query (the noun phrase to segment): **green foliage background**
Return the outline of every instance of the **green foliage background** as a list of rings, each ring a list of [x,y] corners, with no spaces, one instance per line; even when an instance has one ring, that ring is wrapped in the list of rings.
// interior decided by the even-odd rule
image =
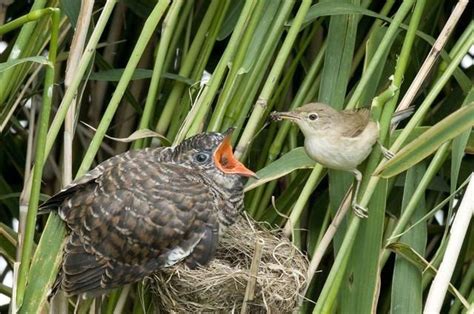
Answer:
[[[271,110],[288,110],[311,101],[322,101],[340,109],[372,106],[373,117],[381,124],[381,141],[397,155],[389,162],[383,161],[377,147],[362,168],[364,175],[361,203],[369,208],[369,218],[363,221],[349,214],[341,221],[333,241],[324,254],[306,295],[311,302],[304,302],[301,312],[330,313],[417,313],[422,311],[433,274],[423,271],[427,260],[436,268],[444,255],[451,218],[462,197],[462,186],[474,168],[474,136],[471,131],[474,120],[473,66],[465,70],[458,65],[474,43],[474,23],[466,11],[458,21],[448,19],[457,2],[452,0],[431,1],[419,0],[392,1],[350,0],[331,1],[257,0],[136,0],[78,1],[36,0],[31,3],[24,1],[0,1],[0,36],[8,44],[0,59],[0,253],[8,264],[1,277],[16,268],[17,288],[0,285],[0,293],[16,297],[15,307],[22,312],[34,312],[49,305],[45,301],[60,262],[64,226],[56,215],[36,218],[37,205],[75,177],[81,176],[100,161],[126,150],[175,143],[200,131],[222,131],[234,125],[235,154],[250,168],[258,171],[261,180],[251,180],[246,186],[246,210],[258,220],[264,220],[291,232],[293,241],[312,260],[352,181],[352,175],[325,169],[309,160],[301,148],[304,139],[296,127],[286,122],[267,123]],[[473,231],[469,229],[451,281],[468,303],[473,303]],[[103,300],[102,311],[111,314],[118,303],[128,312],[140,313],[154,310],[150,298],[139,299],[134,292],[126,295],[125,306],[118,301],[120,290]],[[454,29],[429,73],[421,67],[438,35],[447,23]],[[393,133],[389,133],[389,119],[400,101],[416,107],[416,113]],[[108,139],[105,134],[123,139],[144,128],[159,132],[164,138],[140,138],[127,142]],[[442,311],[452,313],[466,311],[460,299],[448,293]],[[425,73],[412,101],[402,100],[411,86]],[[82,31],[86,47],[71,45]],[[12,219],[20,219],[20,235],[13,230]],[[91,304],[86,302],[77,310],[84,313]],[[435,217],[433,209],[440,210],[444,215]],[[65,120],[68,108],[75,108]],[[98,129],[94,132],[84,122]]]

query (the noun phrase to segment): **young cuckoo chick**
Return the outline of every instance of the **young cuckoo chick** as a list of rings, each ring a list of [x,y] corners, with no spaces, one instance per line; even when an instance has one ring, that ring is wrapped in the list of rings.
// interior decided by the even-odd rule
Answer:
[[[56,209],[67,225],[69,232],[60,273],[55,286],[72,295],[99,295],[111,289],[139,281],[163,267],[168,267],[180,262],[186,263],[190,267],[207,264],[214,256],[219,238],[228,226],[234,223],[243,208],[243,177],[256,175],[234,158],[230,142],[232,128],[225,133],[202,133],[187,139],[175,147],[161,148],[151,148],[123,153],[106,160],[81,178],[73,182],[40,206],[42,214]]]

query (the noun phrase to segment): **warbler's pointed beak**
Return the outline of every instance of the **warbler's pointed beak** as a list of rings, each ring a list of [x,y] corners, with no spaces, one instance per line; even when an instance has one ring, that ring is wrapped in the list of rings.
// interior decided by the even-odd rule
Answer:
[[[272,112],[270,116],[272,120],[278,121],[283,120],[297,121],[301,119],[301,118],[297,113],[293,112]]]
[[[233,154],[232,150],[231,141],[232,133],[234,129],[230,128],[224,133],[226,134],[223,140],[218,147],[214,153],[213,157],[216,165],[221,171],[227,174],[235,174],[247,177],[251,177],[258,178],[256,174],[252,171],[245,167],[242,163],[237,160]]]

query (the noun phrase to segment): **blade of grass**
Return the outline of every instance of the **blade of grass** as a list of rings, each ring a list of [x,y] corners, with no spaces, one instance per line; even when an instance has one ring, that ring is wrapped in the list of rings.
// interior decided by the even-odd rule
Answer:
[[[241,39],[247,27],[249,21],[257,4],[257,2],[253,0],[245,1],[245,4],[225,51],[212,75],[208,84],[201,95],[196,101],[196,102],[200,104],[199,109],[191,125],[187,131],[187,136],[193,135],[199,132],[203,126],[203,122],[211,107],[213,101],[217,94],[219,88],[226,72],[229,61],[233,59]]]
[[[422,274],[420,270],[399,256],[397,256],[395,262],[395,268],[393,274],[391,301],[391,313],[397,314],[410,313],[420,313],[422,310],[423,292],[422,285]],[[424,257],[427,237],[427,231],[426,222],[418,225],[400,239],[400,241],[411,247]],[[405,181],[402,208],[406,207],[415,191],[417,186],[422,178],[426,168],[423,162],[418,165],[409,169]],[[412,217],[411,222],[415,221],[423,216],[425,211],[425,202],[423,197],[417,207]]]
[[[169,4],[169,0],[160,0],[156,5],[145,22],[143,29],[140,35],[122,76],[115,90],[94,136],[78,170],[76,178],[85,174],[89,169],[98,150],[108,128],[118,107],[142,54]]]
[[[213,0],[210,4],[195,36],[188,53],[187,54],[179,71],[179,75],[185,77],[196,78],[191,76],[194,67],[200,63],[197,58],[207,59],[205,51],[202,51],[206,41],[215,42],[215,38],[217,35],[217,31],[222,23],[224,15],[228,7],[229,1]],[[179,101],[183,96],[186,86],[178,83],[174,85],[167,100],[156,127],[156,131],[159,133],[164,134],[168,128],[172,117],[174,117],[176,108],[178,107]]]
[[[7,71],[17,65],[28,62],[31,62],[45,65],[52,66],[49,61],[48,58],[41,56],[35,56],[33,57],[28,57],[12,60],[2,63],[0,63],[0,73]]]
[[[17,38],[9,56],[8,55],[8,60],[14,60],[20,58],[31,40],[31,35],[34,30],[36,26],[37,22],[25,24]],[[12,70],[0,74],[0,81],[7,83],[5,84],[0,84],[0,104],[4,104],[7,97],[11,89],[11,83],[14,79],[12,78],[16,72]],[[43,9],[47,2],[46,0],[36,0],[33,4],[30,11],[32,12],[38,10]]]
[[[184,4],[183,0],[178,0],[173,2],[163,23],[162,37],[161,37],[157,53],[156,52],[155,62],[148,92],[143,113],[140,120],[139,129],[149,128],[155,105],[157,104],[157,97],[161,76],[164,71],[165,57],[172,52],[168,50],[176,26],[181,9]],[[144,140],[137,140],[132,146],[134,149],[143,148]]]
[[[54,81],[56,56],[57,52],[60,13],[59,9],[55,9],[51,17],[51,39],[48,57],[49,61],[53,66],[47,67],[44,82],[44,86],[43,101],[39,118],[37,139],[35,155],[35,160],[36,166],[33,171],[33,175],[25,227],[24,234],[20,234],[21,263],[18,274],[18,280],[16,284],[16,293],[17,299],[11,302],[16,302],[18,309],[22,306],[23,302],[33,247],[37,211],[41,186],[41,180],[46,156],[45,147],[52,101]]]
[[[274,162],[263,168],[257,171],[258,179],[259,180],[252,178],[246,183],[244,191],[249,191],[265,183],[276,179],[286,175],[292,172],[297,169],[304,169],[313,167],[315,163],[312,159],[308,157],[303,147],[299,147],[289,152]]]
[[[291,26],[273,65],[256,103],[249,119],[234,152],[237,158],[242,159],[245,155],[252,138],[253,137],[266,109],[268,101],[273,92],[295,40],[300,30],[303,20],[307,13],[311,4],[311,1],[303,0],[299,8],[295,18],[295,22]]]
[[[53,213],[48,220],[45,229],[49,232],[43,232],[41,240],[38,246],[32,261],[29,276],[28,286],[25,292],[24,299],[28,302],[24,302],[18,313],[36,313],[45,306],[48,294],[52,291],[47,288],[52,286],[56,279],[56,275],[62,260],[62,254],[51,254],[51,252],[61,252],[63,246],[66,233],[63,223],[57,214]]]
[[[230,103],[231,99],[236,92],[243,78],[248,76],[249,67],[245,68],[243,63],[245,60],[246,54],[252,39],[257,31],[262,15],[268,3],[267,1],[259,1],[254,9],[243,36],[240,40],[239,46],[233,59],[228,63],[229,69],[229,74],[228,74],[221,93],[218,99],[210,121],[207,130],[216,132],[220,130],[224,115]]]
[[[465,132],[470,130],[474,124],[474,102],[461,108],[433,126],[419,137],[407,145],[394,156],[394,158],[388,161],[380,168],[374,173],[384,178],[389,178],[398,174],[411,167],[434,152],[444,143]]]
[[[413,265],[418,268],[418,270],[431,277],[435,277],[438,272],[434,265],[423,258],[420,254],[404,243],[393,243],[389,245],[389,249],[398,255],[402,257]],[[469,304],[465,299],[461,293],[450,283],[448,287],[449,290],[452,295],[463,304],[464,307],[468,308]]]

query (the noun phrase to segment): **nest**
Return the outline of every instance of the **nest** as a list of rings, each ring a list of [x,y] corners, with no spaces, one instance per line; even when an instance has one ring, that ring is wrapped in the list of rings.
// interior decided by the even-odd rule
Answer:
[[[304,256],[288,239],[279,235],[277,231],[270,231],[262,225],[254,222],[247,218],[242,218],[228,229],[219,244],[215,259],[204,267],[192,270],[182,265],[171,267],[155,275],[154,291],[158,294],[154,301],[157,307],[165,312],[241,312],[243,307],[244,312],[292,312],[297,308],[300,295],[306,286],[306,272],[308,264]]]

